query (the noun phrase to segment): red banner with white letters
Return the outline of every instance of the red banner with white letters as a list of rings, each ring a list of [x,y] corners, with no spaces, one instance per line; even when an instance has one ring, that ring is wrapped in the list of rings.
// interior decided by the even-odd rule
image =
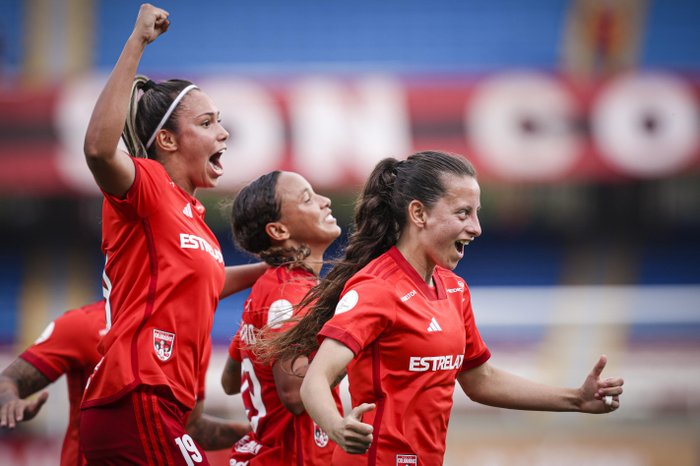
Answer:
[[[269,169],[297,170],[321,189],[356,189],[381,157],[404,157],[417,150],[436,149],[463,154],[475,164],[481,179],[515,183],[608,182],[630,179],[659,179],[700,171],[700,80],[668,73],[639,73],[621,75],[595,83],[579,83],[544,72],[503,72],[486,76],[401,77],[389,75],[333,76],[304,76],[272,81],[236,76],[202,76],[194,81],[213,98],[231,135],[223,162],[225,170],[218,189],[229,192]],[[98,193],[82,155],[83,137],[91,111],[106,77],[88,76],[57,87],[36,91],[17,90],[7,85],[0,87],[0,193]]]

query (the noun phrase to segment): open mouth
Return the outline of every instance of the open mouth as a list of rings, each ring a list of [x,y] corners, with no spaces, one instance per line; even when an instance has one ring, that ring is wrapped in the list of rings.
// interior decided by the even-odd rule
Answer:
[[[219,176],[223,174],[223,167],[220,160],[222,156],[226,149],[224,148],[209,157],[209,163],[215,173]]]
[[[465,246],[469,244],[471,240],[459,240],[454,242],[454,244],[457,251],[460,255],[463,255]]]

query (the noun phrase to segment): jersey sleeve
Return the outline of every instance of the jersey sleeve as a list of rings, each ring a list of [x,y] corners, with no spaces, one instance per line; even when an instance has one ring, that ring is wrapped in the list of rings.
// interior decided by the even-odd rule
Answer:
[[[143,218],[146,217],[158,207],[160,202],[163,198],[162,194],[170,181],[167,173],[162,165],[158,162],[146,159],[132,158],[135,169],[135,176],[134,181],[123,199],[104,192],[104,197],[119,214],[131,219]]]
[[[334,316],[325,325],[318,334],[319,343],[326,338],[332,338],[344,344],[356,355],[364,348],[373,342],[383,331],[391,326],[396,321],[396,297],[392,293],[388,293],[384,282],[375,279],[361,282],[349,286],[344,292],[336,307]]]
[[[65,373],[89,364],[84,355],[94,353],[100,336],[95,332],[91,332],[92,325],[87,321],[86,314],[78,311],[69,311],[64,314],[49,324],[32,346],[25,350],[20,357],[35,367],[52,382]]]
[[[463,364],[461,370],[464,371],[479,366],[487,361],[491,355],[489,350],[482,338],[475,322],[470,293],[468,288],[465,284],[465,290],[463,296],[463,308],[465,329],[466,341]]]

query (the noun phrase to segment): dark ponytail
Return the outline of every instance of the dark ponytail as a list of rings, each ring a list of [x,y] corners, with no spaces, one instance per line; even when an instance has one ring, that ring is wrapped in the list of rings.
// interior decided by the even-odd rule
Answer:
[[[193,83],[185,80],[173,79],[159,83],[149,80],[146,76],[138,75],[133,81],[128,112],[122,136],[130,156],[155,159],[155,143],[146,150],[146,144],[170,106],[180,93],[184,89]],[[177,131],[176,123],[179,106],[178,105],[165,123],[162,128],[172,131]]]
[[[308,293],[299,305],[301,307],[312,306],[310,311],[290,330],[281,334],[265,335],[257,341],[254,351],[265,361],[292,359],[312,353],[318,346],[316,336],[323,326],[334,314],[336,306],[346,282],[371,261],[385,252],[397,243],[400,234],[405,226],[408,204],[413,200],[419,200],[429,208],[446,193],[442,178],[446,174],[476,177],[474,167],[463,157],[442,152],[426,151],[411,155],[403,162],[390,157],[379,162],[370,175],[356,204],[354,226],[343,258],[338,261],[321,282]]]

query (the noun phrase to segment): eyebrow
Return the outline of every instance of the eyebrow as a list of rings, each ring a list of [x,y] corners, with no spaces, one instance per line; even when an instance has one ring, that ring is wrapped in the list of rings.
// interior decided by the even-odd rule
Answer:
[[[195,118],[199,118],[203,116],[210,116],[215,117],[220,116],[220,112],[205,112],[195,116]]]

